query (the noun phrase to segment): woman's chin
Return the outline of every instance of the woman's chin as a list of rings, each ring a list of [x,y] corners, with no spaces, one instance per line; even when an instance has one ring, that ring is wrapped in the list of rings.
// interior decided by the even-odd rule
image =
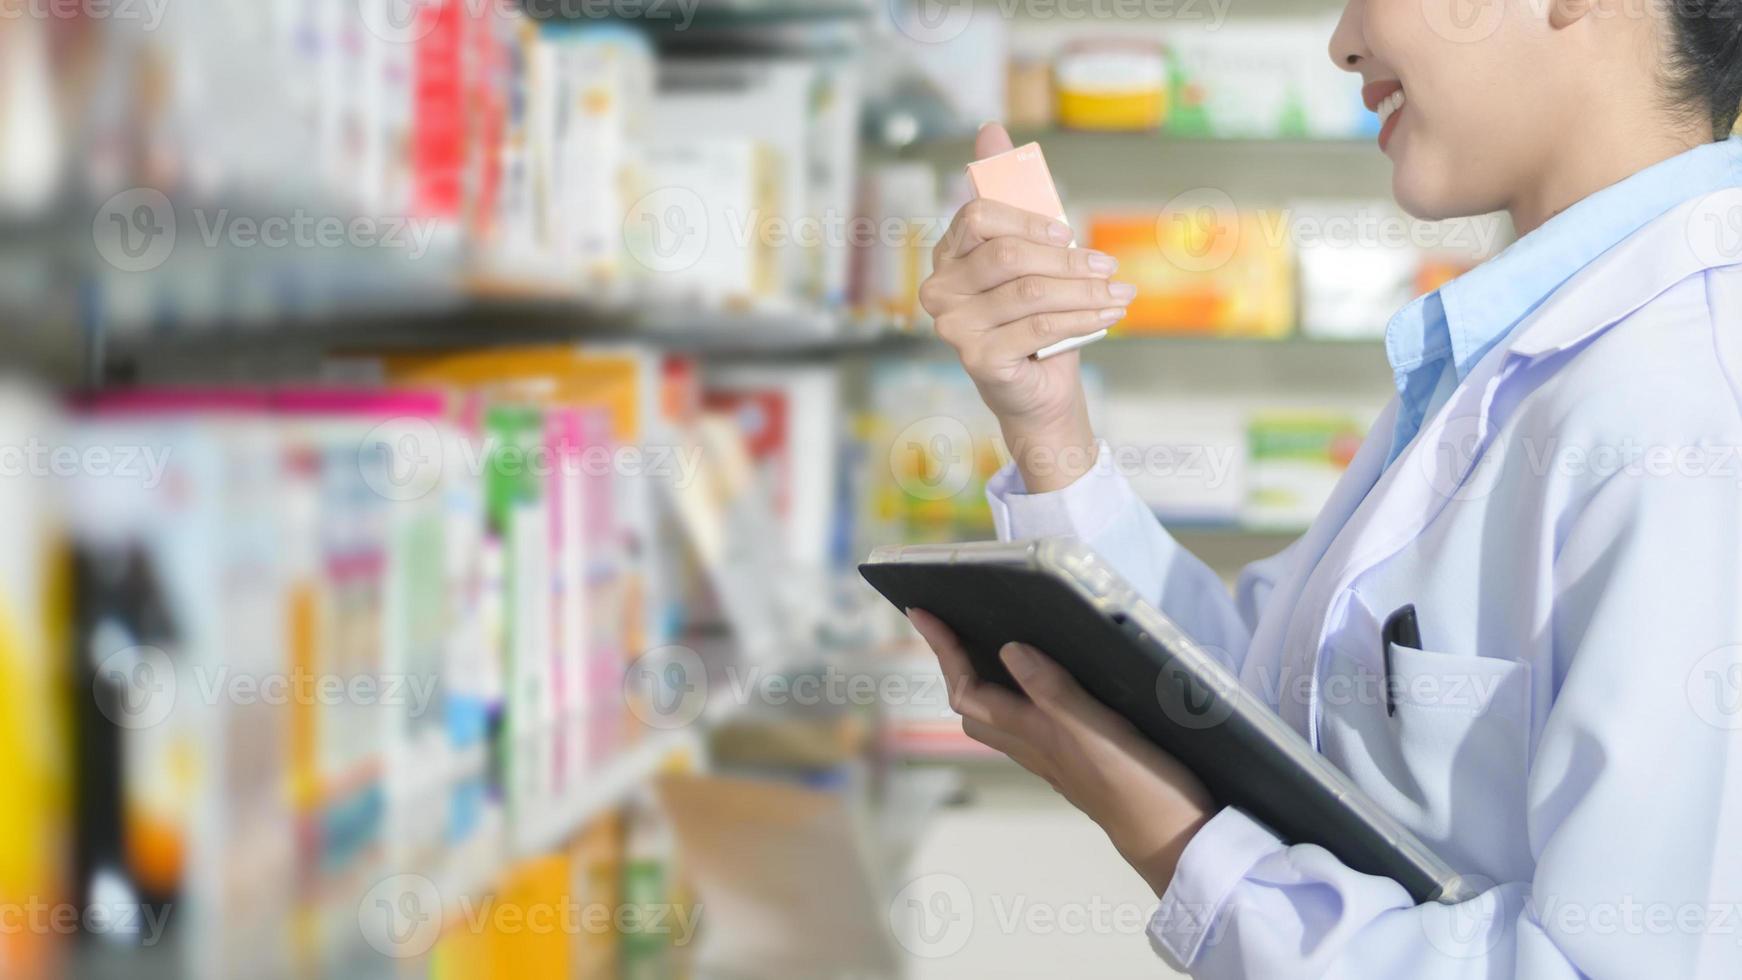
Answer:
[[[1454,155],[1438,155],[1419,142],[1398,140],[1391,144],[1388,156],[1392,162],[1392,195],[1405,214],[1422,221],[1442,221],[1449,218],[1469,218],[1499,209],[1502,196],[1484,191],[1489,182],[1482,178],[1482,166],[1471,160],[1461,160]]]
[[[1392,187],[1395,200],[1402,210],[1413,218],[1426,221],[1434,221],[1482,214],[1494,208],[1476,206],[1470,187],[1462,186],[1446,167],[1434,166],[1412,158],[1410,154],[1394,144],[1392,153],[1393,167]]]

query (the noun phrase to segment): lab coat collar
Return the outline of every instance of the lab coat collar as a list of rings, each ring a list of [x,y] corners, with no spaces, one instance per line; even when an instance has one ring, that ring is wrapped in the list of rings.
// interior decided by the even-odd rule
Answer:
[[[1534,360],[1577,346],[1629,316],[1675,284],[1704,270],[1742,264],[1742,187],[1730,187],[1687,201],[1654,221],[1579,272],[1518,328],[1506,349],[1513,354]]]
[[[1734,137],[1700,146],[1660,162],[1592,194],[1558,214],[1494,258],[1442,287],[1439,292],[1453,364],[1459,381],[1467,377],[1481,357],[1582,270],[1588,272],[1601,256],[1692,197],[1742,185],[1742,138]],[[1741,219],[1725,229],[1733,235],[1742,230]]]

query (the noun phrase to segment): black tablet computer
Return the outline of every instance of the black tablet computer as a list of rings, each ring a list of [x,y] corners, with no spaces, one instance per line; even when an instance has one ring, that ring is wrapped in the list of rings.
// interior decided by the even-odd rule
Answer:
[[[1239,807],[1290,842],[1321,845],[1357,871],[1394,878],[1419,902],[1456,903],[1473,897],[1474,889],[1242,685],[1221,662],[1145,601],[1087,546],[1066,537],[1022,542],[908,546],[877,549],[859,569],[864,578],[898,608],[924,608],[956,631],[981,678],[1017,689],[997,655],[1006,642],[1026,642],[1053,657],[1090,693],[1197,774],[1220,803]]]

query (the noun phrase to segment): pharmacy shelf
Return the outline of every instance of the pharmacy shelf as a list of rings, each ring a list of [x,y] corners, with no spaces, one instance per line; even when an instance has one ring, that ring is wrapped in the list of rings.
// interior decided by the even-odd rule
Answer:
[[[705,55],[740,56],[787,51],[820,52],[855,49],[863,43],[873,9],[870,0],[835,0],[760,2],[737,0],[705,0],[698,7],[678,0],[647,0],[633,17],[619,13],[600,15],[599,4],[572,0],[517,0],[530,18],[550,30],[608,24],[643,32],[659,49],[688,56]]]
[[[1059,127],[1018,127],[1009,131],[1016,145],[1038,141],[1051,148],[1086,149],[1113,144],[1125,146],[1136,144],[1209,148],[1234,153],[1250,153],[1256,151],[1338,153],[1376,153],[1374,138],[1364,137],[1238,137],[1181,135],[1160,130],[1132,131],[1105,131],[1074,129]],[[964,147],[972,148],[976,132],[963,132],[918,142],[905,150],[916,153],[935,152],[959,153]]]
[[[1185,137],[1156,133],[1114,133],[1020,128],[1011,135],[1017,144],[1039,141],[1068,208],[1091,209],[1105,205],[1159,207],[1172,196],[1190,190],[1217,189],[1229,194],[1240,207],[1273,207],[1309,198],[1390,200],[1393,165],[1369,139],[1232,139]],[[956,177],[973,157],[972,133],[896,147],[867,144],[866,157],[874,163],[906,162],[930,165],[943,177]]]
[[[891,350],[926,342],[929,338],[870,322],[805,312],[650,311],[563,301],[536,302],[492,300],[425,314],[353,317],[288,324],[257,330],[240,327],[202,330],[117,332],[106,338],[102,358],[109,366],[143,362],[193,367],[203,362],[286,356],[454,349],[523,344],[598,343],[640,343],[676,352],[716,357],[812,358]]]
[[[874,8],[868,0],[705,0],[700,3],[679,4],[674,0],[651,0],[636,6],[641,14],[631,17],[619,12],[601,16],[600,10],[604,5],[573,0],[520,0],[520,5],[532,19],[549,24],[582,24],[606,21],[623,24],[645,25],[667,30],[731,30],[822,22],[863,21],[870,18]]]
[[[728,356],[736,354],[793,355],[871,352],[909,347],[945,348],[925,326],[910,330],[866,320],[812,312],[695,311],[633,312],[624,308],[565,302],[533,303],[492,301],[423,314],[339,318],[255,329],[244,327],[115,333],[108,338],[107,358],[223,356],[289,350],[334,352],[453,348],[546,342],[639,342],[679,352]],[[1325,338],[1295,334],[1274,338],[1182,333],[1117,335],[1097,346],[1124,349],[1147,347],[1296,351],[1307,349],[1352,353],[1369,358],[1382,349],[1381,337]]]
[[[705,728],[722,719],[714,719],[681,729],[648,734],[639,742],[615,756],[589,776],[585,790],[562,805],[546,813],[536,825],[521,830],[510,844],[510,852],[515,859],[530,858],[549,853],[561,847],[595,818],[620,806],[639,788],[678,760],[698,754],[703,746]]]
[[[667,729],[647,728],[638,740],[605,762],[590,775],[582,792],[543,813],[536,823],[516,829],[507,846],[513,859],[536,857],[561,847],[595,818],[625,803],[636,791],[680,759],[702,760],[709,733],[749,710],[749,705],[732,690],[728,679],[733,669],[753,666],[774,671],[790,669],[809,661],[809,657],[796,651],[782,651],[760,658],[746,658],[732,641],[722,638],[703,644],[699,652],[711,682],[704,706],[698,717],[681,726]]]

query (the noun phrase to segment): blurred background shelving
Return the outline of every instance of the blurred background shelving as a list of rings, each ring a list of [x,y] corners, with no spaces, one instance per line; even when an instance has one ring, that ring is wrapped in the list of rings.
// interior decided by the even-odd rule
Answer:
[[[962,173],[983,120],[1042,144],[1082,244],[1115,254],[1141,297],[1113,336],[1082,353],[1093,415],[1117,465],[1180,541],[1228,578],[1301,534],[1393,389],[1382,329],[1397,306],[1505,245],[1495,221],[1423,224],[1397,213],[1357,85],[1323,57],[1337,5],[1329,0],[1119,6],[888,0],[591,3],[584,0],[302,0],[212,6],[169,0],[144,20],[79,11],[0,19],[0,319],[8,333],[0,392],[0,520],[21,534],[0,564],[0,756],[0,905],[164,913],[163,933],[107,928],[0,930],[0,976],[351,977],[1055,976],[1095,961],[1098,976],[1152,976],[1160,969],[1139,932],[1065,937],[984,928],[944,951],[913,916],[915,883],[959,882],[980,911],[989,889],[1125,905],[1154,903],[1096,834],[1006,760],[963,737],[932,656],[852,571],[876,544],[992,537],[984,486],[1008,456],[995,423],[917,301],[935,243],[968,193]],[[429,682],[416,706],[346,694],[266,705],[213,682],[238,673],[250,679]],[[475,918],[479,902],[509,910],[604,909],[609,923],[536,935]],[[625,925],[622,912],[707,912],[693,937]],[[1010,846],[1024,848],[1032,881],[1001,878]]]

